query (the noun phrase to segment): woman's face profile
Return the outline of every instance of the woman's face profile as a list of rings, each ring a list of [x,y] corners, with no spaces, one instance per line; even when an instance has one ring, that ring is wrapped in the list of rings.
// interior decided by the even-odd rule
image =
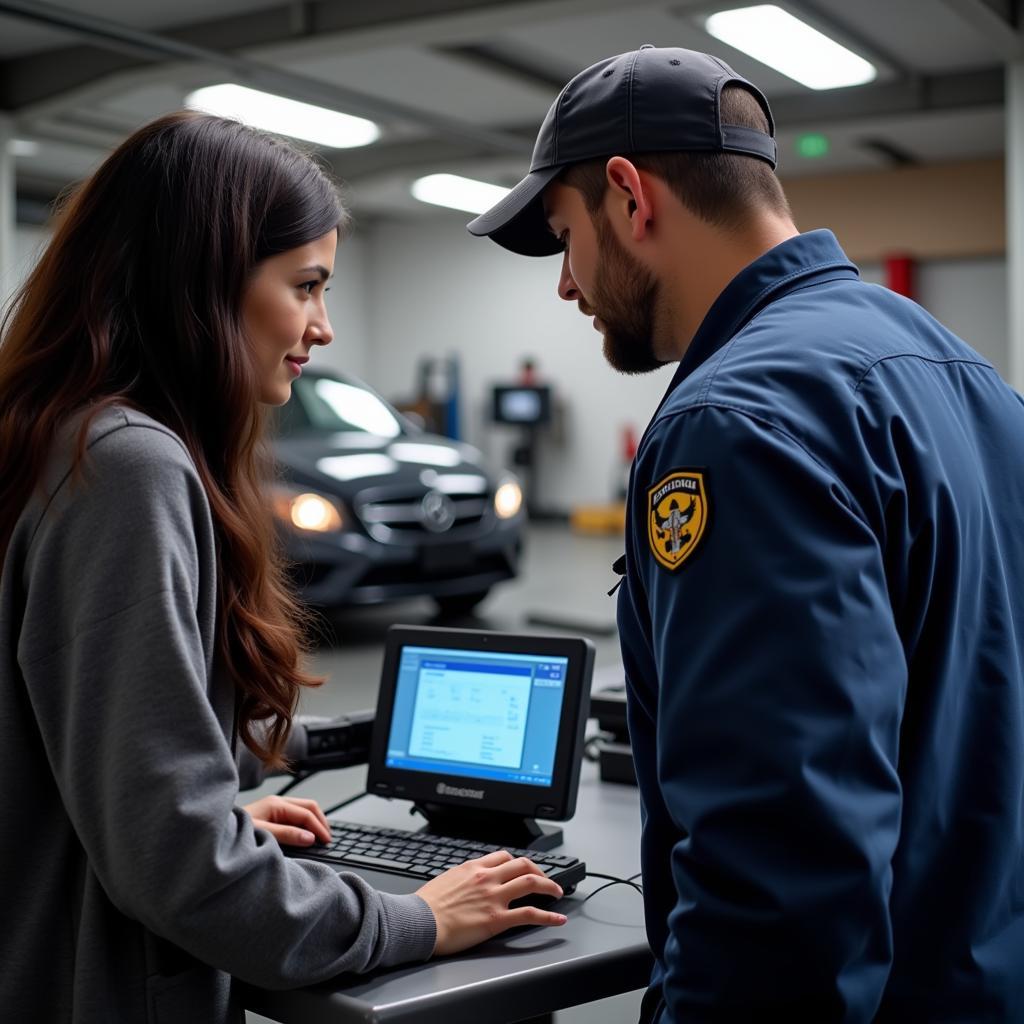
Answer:
[[[259,387],[259,401],[271,405],[283,405],[290,396],[292,383],[299,375],[313,345],[328,345],[333,338],[324,300],[328,279],[333,273],[338,237],[337,230],[332,230],[317,240],[268,258],[259,263],[244,293],[242,301],[242,321],[254,355]]]

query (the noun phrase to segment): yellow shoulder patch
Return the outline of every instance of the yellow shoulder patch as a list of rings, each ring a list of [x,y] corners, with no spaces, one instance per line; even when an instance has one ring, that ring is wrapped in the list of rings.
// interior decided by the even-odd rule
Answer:
[[[691,469],[676,469],[648,490],[648,534],[651,553],[660,565],[670,570],[678,569],[694,554],[707,530],[710,512],[704,471]]]

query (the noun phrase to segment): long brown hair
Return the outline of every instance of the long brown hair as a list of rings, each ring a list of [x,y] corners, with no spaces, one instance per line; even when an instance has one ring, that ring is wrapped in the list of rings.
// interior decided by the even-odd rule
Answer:
[[[245,286],[262,259],[311,242],[344,225],[347,217],[335,187],[312,159],[283,142],[232,121],[194,113],[176,113],[152,122],[128,138],[64,205],[51,241],[4,317],[0,358],[0,563],[17,519],[40,479],[58,428],[70,415],[86,410],[74,463],[83,460],[89,422],[105,406],[125,403],[157,419],[179,436],[191,454],[209,500],[217,538],[218,587],[217,654],[238,691],[238,731],[243,742],[269,766],[279,766],[301,686],[322,683],[299,668],[305,648],[298,605],[286,582],[264,489],[272,468],[263,440],[264,418],[249,344],[242,329],[241,306]]]

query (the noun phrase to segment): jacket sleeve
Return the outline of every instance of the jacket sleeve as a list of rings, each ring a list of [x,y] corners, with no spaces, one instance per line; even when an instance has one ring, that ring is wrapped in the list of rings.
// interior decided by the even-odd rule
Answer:
[[[657,700],[655,755],[659,795],[654,812],[669,816],[676,840],[670,854],[675,903],[657,908],[668,918],[663,957],[665,1003],[670,1021],[751,1020],[764,1015],[849,1023],[872,1020],[887,978],[892,952],[888,903],[902,802],[897,770],[899,725],[907,682],[907,667],[889,601],[880,547],[839,482],[791,437],[739,411],[703,405],[668,417],[654,428],[637,461],[632,546],[650,617]],[[689,556],[670,569],[656,558],[648,528],[652,492],[677,470],[703,473],[708,522]],[[665,834],[664,817],[645,822],[645,830]]]
[[[354,875],[340,876],[325,865],[285,858],[269,833],[254,830],[249,816],[236,806],[239,785],[235,762],[209,698],[210,667],[199,617],[211,568],[201,556],[212,544],[208,510],[197,474],[176,439],[150,428],[115,430],[93,445],[85,483],[64,482],[51,500],[31,542],[24,577],[26,604],[18,650],[19,664],[57,786],[92,871],[118,910],[208,963],[264,987],[286,987],[430,956],[435,938],[434,917],[422,898],[378,893]]]
[[[646,600],[634,572],[628,571],[619,593],[617,617],[628,696],[627,705],[628,730],[637,779],[641,816],[641,855],[646,930],[654,961],[648,996],[641,1016],[642,1021],[653,1019],[648,1009],[647,999],[660,999],[664,978],[664,954],[667,931],[666,908],[675,904],[675,888],[671,872],[670,853],[679,834],[666,807],[658,780],[657,747],[658,743],[657,688],[645,684],[656,681],[657,673],[646,637],[650,634]],[[627,553],[627,566],[635,565],[634,549]]]

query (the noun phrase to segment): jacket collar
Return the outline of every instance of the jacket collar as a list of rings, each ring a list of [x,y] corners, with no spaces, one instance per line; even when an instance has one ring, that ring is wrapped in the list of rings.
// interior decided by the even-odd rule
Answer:
[[[777,245],[740,271],[725,288],[711,306],[679,364],[660,406],[683,380],[725,344],[765,306],[785,294],[814,280],[820,281],[859,277],[858,269],[846,256],[832,232],[825,228],[794,236]]]

